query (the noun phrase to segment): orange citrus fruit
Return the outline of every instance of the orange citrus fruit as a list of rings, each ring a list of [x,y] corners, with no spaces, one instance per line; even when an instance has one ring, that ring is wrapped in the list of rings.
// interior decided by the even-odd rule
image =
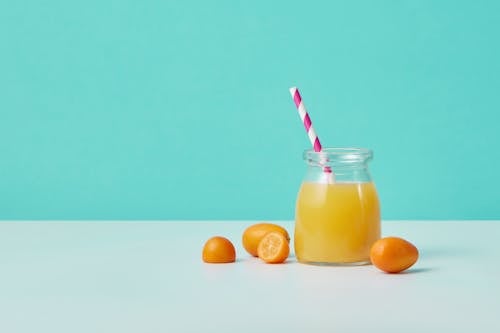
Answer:
[[[259,258],[260,258],[267,263],[280,263],[284,262],[287,258],[289,254],[289,243],[287,238],[280,232],[273,231],[265,235],[260,242],[257,250]]]
[[[233,245],[227,238],[216,236],[209,239],[205,244],[203,248],[202,254],[202,258],[204,262],[209,263],[230,263],[235,261],[236,255],[235,247]]]
[[[419,253],[417,248],[411,243],[399,237],[385,237],[375,242],[371,248],[370,257],[373,264],[379,269],[388,273],[398,273],[407,269],[413,265],[417,261]]]
[[[247,252],[253,256],[258,256],[257,250],[260,242],[267,233],[271,232],[280,232],[285,237],[288,243],[290,239],[288,232],[282,227],[278,225],[269,223],[259,223],[249,226],[244,232],[242,238],[242,242],[243,246]]]

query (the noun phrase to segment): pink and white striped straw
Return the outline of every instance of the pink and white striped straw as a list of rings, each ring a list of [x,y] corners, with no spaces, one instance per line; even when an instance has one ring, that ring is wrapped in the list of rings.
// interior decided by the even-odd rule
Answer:
[[[318,137],[312,125],[312,122],[304,104],[301,96],[297,87],[293,87],[289,89],[289,90],[305,128],[312,146],[315,152],[322,152],[322,146]],[[324,172],[330,174],[329,180],[332,181],[334,176],[332,171],[330,167],[326,166],[324,168]]]

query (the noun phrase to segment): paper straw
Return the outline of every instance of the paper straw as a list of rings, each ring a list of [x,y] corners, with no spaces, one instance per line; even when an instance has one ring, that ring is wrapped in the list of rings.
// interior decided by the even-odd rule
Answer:
[[[312,125],[312,121],[302,100],[302,98],[297,87],[293,87],[289,89],[289,90],[305,128],[310,141],[313,148],[315,152],[322,152],[322,147],[319,138],[316,133]],[[329,181],[333,181],[334,176],[332,170],[329,166],[324,166],[324,172],[330,174]]]

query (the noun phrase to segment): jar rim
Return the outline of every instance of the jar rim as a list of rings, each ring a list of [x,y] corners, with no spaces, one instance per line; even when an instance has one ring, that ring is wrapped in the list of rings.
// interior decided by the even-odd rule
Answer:
[[[348,155],[352,154],[359,155],[364,155],[369,156],[373,154],[372,150],[367,148],[355,147],[323,147],[321,151],[317,152],[312,149],[308,149],[304,151],[304,154],[319,155],[325,155],[323,154],[332,155]]]
[[[317,152],[312,149],[308,149],[304,151],[303,156],[304,159],[311,162],[317,162],[322,161],[323,163],[326,161],[330,161],[330,163],[337,161],[338,162],[365,162],[371,160],[373,157],[373,151],[367,148],[351,147],[325,147],[319,152]]]

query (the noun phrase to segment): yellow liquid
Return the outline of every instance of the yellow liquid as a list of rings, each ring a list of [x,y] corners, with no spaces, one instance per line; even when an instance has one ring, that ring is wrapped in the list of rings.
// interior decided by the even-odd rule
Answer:
[[[356,183],[337,183],[331,184],[304,182],[301,187],[297,199],[294,243],[296,256],[299,262],[333,264],[361,264],[370,262],[369,253],[372,244],[380,238],[380,214],[379,201],[375,187],[372,182]]]

